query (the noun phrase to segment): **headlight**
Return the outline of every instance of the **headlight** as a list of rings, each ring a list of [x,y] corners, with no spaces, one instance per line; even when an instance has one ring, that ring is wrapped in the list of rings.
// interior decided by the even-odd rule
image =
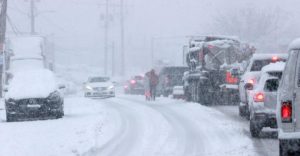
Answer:
[[[90,86],[86,86],[84,87],[88,90],[92,90],[94,89]]]
[[[48,102],[55,101],[59,101],[61,98],[60,93],[57,91],[56,91],[52,93],[48,96],[48,99],[47,97]]]
[[[114,86],[109,86],[108,89],[110,90],[114,89]]]

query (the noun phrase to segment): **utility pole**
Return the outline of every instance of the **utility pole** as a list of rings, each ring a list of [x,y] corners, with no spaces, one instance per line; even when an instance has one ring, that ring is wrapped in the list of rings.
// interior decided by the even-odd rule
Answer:
[[[121,34],[121,76],[124,76],[125,74],[126,67],[125,64],[125,52],[124,37],[125,33],[124,35],[124,0],[120,0],[120,18]]]
[[[104,75],[107,75],[108,69],[108,35],[109,19],[109,0],[106,0],[105,7],[105,17],[104,32],[105,30],[104,35]]]
[[[111,63],[112,67],[111,68],[112,72],[112,76],[115,76],[115,44],[113,41],[111,49],[112,55],[111,56],[112,58]]]
[[[34,35],[35,33],[35,11],[34,13],[35,5],[35,0],[30,0],[30,11],[31,25],[31,35]]]
[[[0,97],[2,97],[2,93],[3,87],[2,79],[4,74],[5,66],[5,58],[4,47],[5,39],[6,27],[7,9],[7,0],[0,0],[0,10],[1,8],[0,15],[0,55],[2,56],[1,60],[0,69],[0,89],[1,89],[0,93]]]
[[[153,36],[151,39],[151,53],[150,51],[151,55],[151,69],[154,65],[154,40],[155,40]]]

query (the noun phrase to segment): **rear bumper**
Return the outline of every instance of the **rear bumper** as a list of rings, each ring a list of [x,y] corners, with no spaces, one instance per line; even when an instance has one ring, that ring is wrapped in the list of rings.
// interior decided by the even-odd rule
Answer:
[[[260,126],[265,127],[277,128],[276,114],[270,113],[272,114],[266,113],[254,113],[253,120],[254,118],[255,123],[259,124]]]

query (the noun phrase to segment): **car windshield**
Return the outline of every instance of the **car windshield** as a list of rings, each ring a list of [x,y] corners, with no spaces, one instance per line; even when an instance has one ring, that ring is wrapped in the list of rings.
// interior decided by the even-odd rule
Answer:
[[[106,82],[108,82],[110,79],[106,77],[93,77],[95,78],[90,78],[89,81],[91,83]]]
[[[275,62],[271,59],[267,59],[263,60],[255,60],[252,65],[251,68],[250,72],[251,71],[261,71],[264,66],[268,65],[273,62]],[[286,61],[285,59],[281,59],[281,61],[285,62]]]
[[[300,0],[0,0],[0,156],[287,156],[300,154],[300,103],[300,39],[295,38],[300,36]],[[264,87],[266,79],[281,79],[269,81]]]

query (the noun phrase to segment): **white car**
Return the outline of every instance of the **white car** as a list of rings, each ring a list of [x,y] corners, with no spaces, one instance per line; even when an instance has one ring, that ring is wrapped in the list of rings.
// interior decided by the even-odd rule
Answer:
[[[279,146],[280,156],[297,155],[300,151],[300,71],[300,38],[291,43],[289,50],[289,57],[287,61],[286,66],[283,73],[282,79],[279,86],[277,100],[277,107],[276,112],[277,118],[278,130]]]
[[[173,92],[172,95],[173,93],[173,98],[176,99],[184,99],[185,98],[184,91],[184,87],[182,86],[174,86],[173,88]]]
[[[240,97],[239,112],[240,116],[244,116],[245,117],[250,118],[248,101],[249,97],[248,95],[249,91],[253,90],[253,89],[258,82],[260,77],[261,71],[263,67],[273,62],[273,63],[279,61],[284,61],[286,60],[288,55],[286,54],[254,54],[249,63],[242,77],[241,78],[239,85],[239,91]]]
[[[16,72],[12,74],[13,76],[9,82],[8,86],[4,88],[5,96],[6,118],[8,122],[19,120],[22,120],[26,118],[42,118],[47,116],[53,116],[59,118],[63,117],[64,113],[64,100],[61,91],[65,86],[61,85],[57,85],[55,76],[50,70],[44,69],[40,69],[36,70],[29,70]]]
[[[250,118],[250,128],[251,136],[254,137],[258,137],[262,129],[265,127],[277,128],[276,117],[276,113],[275,115],[276,110],[277,96],[277,91],[279,84],[280,78],[281,80],[283,70],[285,66],[285,62],[279,62],[275,63],[272,63],[264,67],[263,68],[261,72],[261,76],[259,81],[253,91],[249,91],[249,99],[248,104],[249,102]]]
[[[85,91],[84,96],[87,97],[115,97],[115,90],[114,83],[110,81],[110,78],[108,77],[90,77],[87,83],[85,83]]]

